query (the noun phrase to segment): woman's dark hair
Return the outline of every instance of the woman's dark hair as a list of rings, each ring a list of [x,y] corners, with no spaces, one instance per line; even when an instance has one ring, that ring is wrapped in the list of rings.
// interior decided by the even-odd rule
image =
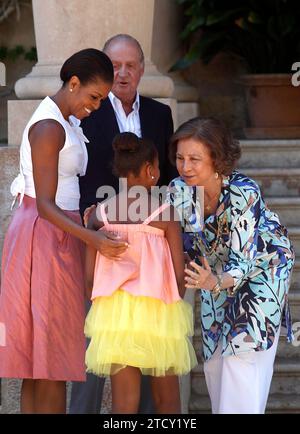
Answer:
[[[142,165],[146,162],[153,164],[158,155],[157,150],[153,142],[147,139],[141,138],[130,132],[124,132],[116,135],[113,141],[114,156],[113,169],[114,174],[119,177],[126,177],[129,173],[133,173],[136,177],[139,175]]]
[[[86,84],[99,78],[103,80],[106,83],[113,83],[114,75],[113,66],[108,56],[100,50],[91,48],[87,49],[84,49],[74,54],[65,61],[60,71],[60,77],[63,82],[63,88],[72,76],[77,76],[82,84]]]
[[[241,150],[239,142],[233,138],[231,133],[224,123],[214,118],[202,118],[196,117],[182,124],[173,135],[170,140],[169,153],[169,158],[172,164],[176,165],[176,160],[177,146],[179,141],[190,138],[203,143],[209,150],[216,172],[222,175],[229,175],[235,167],[241,155]]]

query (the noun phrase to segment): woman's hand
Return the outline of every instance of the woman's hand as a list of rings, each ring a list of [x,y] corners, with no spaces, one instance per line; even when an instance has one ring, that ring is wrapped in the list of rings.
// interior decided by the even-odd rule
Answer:
[[[91,240],[90,244],[98,251],[104,256],[110,259],[115,260],[121,260],[120,256],[126,251],[129,246],[130,245],[126,242],[118,240],[120,238],[117,234],[113,234],[108,232],[98,231],[93,231]]]
[[[186,252],[184,252],[184,263],[186,268],[187,268],[191,261],[191,259],[188,253]]]
[[[217,283],[217,278],[212,272],[208,262],[205,257],[201,257],[202,266],[198,265],[194,261],[190,262],[190,265],[194,270],[187,268],[185,270],[186,277],[185,278],[186,283],[185,286],[187,288],[200,289],[198,288],[205,289],[211,291]]]
[[[91,215],[93,211],[96,207],[96,205],[91,205],[91,206],[85,209],[83,219],[85,228],[86,227],[87,227],[90,215]]]

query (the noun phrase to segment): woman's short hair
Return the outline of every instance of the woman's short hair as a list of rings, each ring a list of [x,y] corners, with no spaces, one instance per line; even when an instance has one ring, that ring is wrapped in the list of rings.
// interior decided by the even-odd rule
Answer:
[[[182,124],[173,135],[170,140],[169,157],[172,164],[176,165],[176,160],[177,146],[179,141],[190,138],[203,143],[209,150],[216,172],[223,175],[229,175],[236,166],[241,154],[241,150],[239,142],[234,139],[229,129],[220,120],[213,118],[204,118],[196,117]]]
[[[70,80],[72,76],[77,76],[82,84],[86,84],[99,78],[103,80],[106,83],[113,83],[114,76],[114,72],[112,63],[108,56],[100,50],[91,48],[85,49],[75,53],[65,61],[60,71],[60,77],[63,83],[63,87]]]
[[[116,134],[112,145],[114,150],[113,173],[119,177],[126,177],[130,172],[137,176],[139,175],[142,167],[145,162],[153,164],[158,155],[157,149],[151,140],[140,138],[133,133],[129,132]]]

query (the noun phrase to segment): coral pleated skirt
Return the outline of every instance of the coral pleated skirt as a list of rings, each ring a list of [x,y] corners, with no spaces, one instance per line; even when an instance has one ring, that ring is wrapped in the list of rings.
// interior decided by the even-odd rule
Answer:
[[[85,324],[85,335],[91,339],[86,355],[87,370],[99,376],[114,375],[127,366],[131,366],[139,368],[142,374],[154,376],[181,375],[188,373],[197,363],[195,352],[189,338],[193,333],[193,318],[191,305],[182,300],[167,304],[160,300],[144,296],[134,296],[120,288],[110,296],[102,296],[94,299]]]
[[[43,379],[69,381],[85,381],[85,367],[84,358],[85,354],[84,321],[85,317],[84,300],[84,280],[83,269],[84,247],[82,242],[38,216],[35,199],[25,196],[21,206],[15,212],[7,232],[3,248],[0,302],[0,377]],[[79,212],[74,211],[64,211],[70,218],[80,224]]]

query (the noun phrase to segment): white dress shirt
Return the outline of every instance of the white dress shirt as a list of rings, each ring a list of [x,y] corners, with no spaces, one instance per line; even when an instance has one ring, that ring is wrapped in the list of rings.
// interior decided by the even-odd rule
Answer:
[[[132,109],[128,116],[126,114],[123,108],[121,101],[110,91],[109,96],[110,100],[115,113],[120,132],[131,132],[135,134],[139,137],[141,137],[141,128],[139,112],[140,104],[140,100],[139,93],[137,92],[135,101],[133,102]]]

